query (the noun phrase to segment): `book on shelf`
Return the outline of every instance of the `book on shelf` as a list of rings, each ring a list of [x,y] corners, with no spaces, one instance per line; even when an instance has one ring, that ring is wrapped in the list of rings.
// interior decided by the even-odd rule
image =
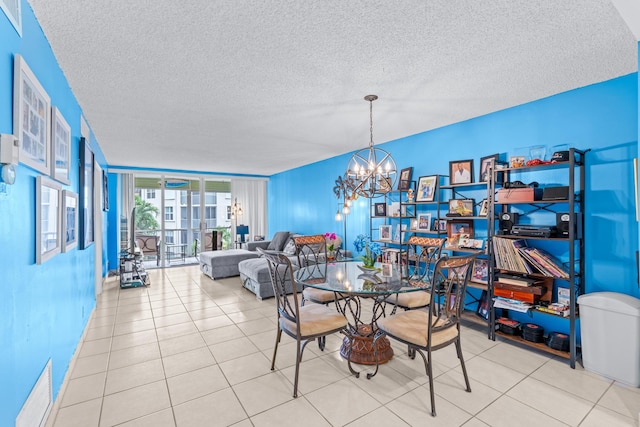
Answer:
[[[497,280],[502,283],[511,285],[528,287],[534,285],[541,284],[544,282],[541,280],[536,278],[514,275],[503,273],[497,273]]]
[[[570,313],[569,307],[566,305],[554,303],[546,306],[542,305],[535,306],[536,310],[546,313],[551,314],[562,317],[569,317]]]
[[[570,304],[570,288],[558,287],[557,292],[557,304],[567,306]]]
[[[495,297],[493,300],[493,306],[496,308],[500,308],[512,310],[520,312],[526,312],[533,307],[531,304],[522,301],[501,297]]]

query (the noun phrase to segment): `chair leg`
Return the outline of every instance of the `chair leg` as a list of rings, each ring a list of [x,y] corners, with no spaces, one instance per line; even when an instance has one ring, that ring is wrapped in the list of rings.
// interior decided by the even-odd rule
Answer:
[[[326,344],[326,336],[322,336],[317,338],[319,350],[324,351]]]
[[[459,339],[455,342],[457,354],[460,361],[465,381],[466,386],[466,390],[467,392],[471,392],[470,382],[469,381],[463,356],[462,353],[460,341]]]
[[[436,417],[435,406],[435,401],[433,380],[432,363],[431,351],[427,349],[427,356],[420,350],[413,348],[414,353],[416,352],[420,354],[424,362],[426,374],[428,375],[429,381],[430,394],[431,406],[431,412],[432,416]]]
[[[274,351],[272,359],[271,370],[274,370],[276,357],[278,346],[279,343],[281,338],[282,331],[279,327],[278,329],[275,343]]]
[[[294,385],[293,398],[297,398],[298,381],[299,375],[299,368],[301,360],[301,344],[299,339],[297,339],[296,346],[296,363],[295,372]]]

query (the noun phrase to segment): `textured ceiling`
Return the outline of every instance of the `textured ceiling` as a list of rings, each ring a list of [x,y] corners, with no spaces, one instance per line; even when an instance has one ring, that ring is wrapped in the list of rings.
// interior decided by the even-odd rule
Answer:
[[[382,143],[637,71],[637,40],[609,0],[495,0],[490,2],[441,0],[317,0],[241,0],[141,1],[29,0],[77,99],[110,165],[267,175],[365,147],[369,139],[369,107],[362,97],[373,92],[381,98],[373,104],[375,143]]]

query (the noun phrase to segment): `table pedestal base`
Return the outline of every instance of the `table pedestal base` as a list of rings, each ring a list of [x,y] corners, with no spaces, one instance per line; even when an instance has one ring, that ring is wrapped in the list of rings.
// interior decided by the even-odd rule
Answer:
[[[351,362],[366,365],[375,365],[376,361],[373,344],[373,335],[370,326],[364,325],[359,327],[358,333],[353,335],[353,346],[351,349]],[[378,339],[376,343],[378,358],[378,364],[382,364],[388,362],[393,356],[393,350],[387,336]],[[349,352],[350,341],[348,337],[344,337],[340,350],[340,354],[346,359]]]

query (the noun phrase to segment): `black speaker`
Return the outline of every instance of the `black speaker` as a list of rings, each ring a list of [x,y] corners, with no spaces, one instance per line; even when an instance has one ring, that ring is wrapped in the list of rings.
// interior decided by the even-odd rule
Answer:
[[[500,235],[501,234],[506,235],[511,234],[511,229],[513,225],[517,224],[519,214],[512,212],[503,212],[499,214],[499,218],[498,229]]]
[[[556,218],[557,236],[567,238],[569,237],[570,223],[570,214],[565,212],[566,213],[556,213]],[[574,237],[579,239],[582,238],[582,213],[574,213],[575,235]]]

